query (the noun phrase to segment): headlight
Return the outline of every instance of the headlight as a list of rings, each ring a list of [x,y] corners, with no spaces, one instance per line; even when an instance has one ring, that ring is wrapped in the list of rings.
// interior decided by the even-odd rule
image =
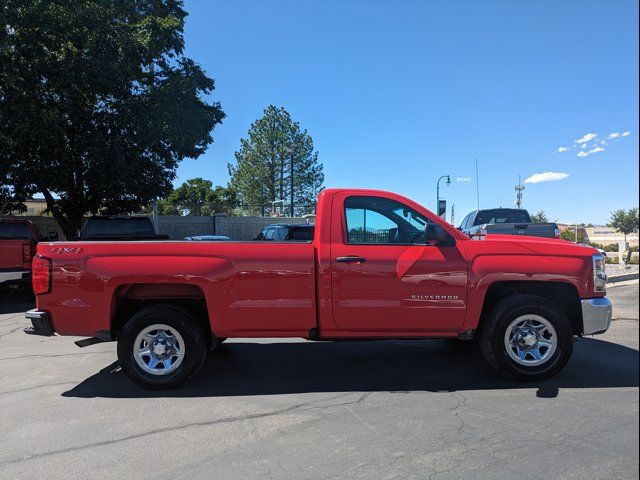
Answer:
[[[594,286],[594,292],[606,292],[606,285],[607,277],[605,269],[605,263],[604,256],[600,254],[594,254],[593,257]]]

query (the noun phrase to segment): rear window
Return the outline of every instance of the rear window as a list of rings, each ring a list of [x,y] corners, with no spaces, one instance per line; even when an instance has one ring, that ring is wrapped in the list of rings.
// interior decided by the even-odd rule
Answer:
[[[530,218],[528,213],[526,210],[506,209],[496,209],[492,210],[488,210],[480,211],[476,217],[473,225],[510,223],[530,223]]]
[[[0,222],[0,238],[5,239],[28,239],[32,238],[32,234],[29,228],[23,223],[4,222]]]
[[[83,238],[107,236],[134,235],[145,235],[154,234],[154,230],[148,218],[135,218],[133,219],[94,219],[88,220],[83,232]]]
[[[290,236],[292,240],[307,241],[312,241],[314,238],[314,227],[292,227],[291,230]]]

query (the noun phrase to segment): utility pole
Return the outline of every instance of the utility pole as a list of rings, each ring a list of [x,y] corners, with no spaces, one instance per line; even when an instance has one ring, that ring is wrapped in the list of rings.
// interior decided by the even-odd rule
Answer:
[[[516,200],[515,204],[518,209],[522,209],[522,193],[525,188],[523,184],[522,186],[521,180],[521,176],[519,176],[518,183],[515,188],[516,194]]]
[[[475,160],[476,178],[476,183],[477,203],[477,210],[480,210],[480,204],[479,185],[479,178],[478,161],[477,156]]]
[[[294,162],[293,149],[290,154],[290,193],[291,213],[291,217],[294,217]]]
[[[450,223],[455,226],[455,204],[452,204],[451,211],[451,221]]]

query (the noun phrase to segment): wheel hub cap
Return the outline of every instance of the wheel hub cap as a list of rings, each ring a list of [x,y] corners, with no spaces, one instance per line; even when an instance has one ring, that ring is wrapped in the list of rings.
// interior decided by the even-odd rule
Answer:
[[[185,345],[182,337],[176,330],[169,326],[164,324],[154,324],[143,329],[137,336],[133,346],[133,356],[138,366],[146,373],[154,375],[166,375],[177,369],[184,359],[185,349]]]
[[[526,314],[515,319],[510,323],[505,332],[504,341],[505,348],[509,356],[517,363],[521,365],[530,367],[542,365],[548,361],[556,351],[558,342],[557,334],[553,326],[550,321],[540,315]]]

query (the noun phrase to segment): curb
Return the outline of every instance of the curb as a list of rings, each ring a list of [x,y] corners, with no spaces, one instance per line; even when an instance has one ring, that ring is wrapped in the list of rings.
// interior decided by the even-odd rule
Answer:
[[[614,283],[623,281],[639,279],[639,273],[631,273],[629,274],[619,275],[615,276],[609,277],[608,276],[607,283]]]

